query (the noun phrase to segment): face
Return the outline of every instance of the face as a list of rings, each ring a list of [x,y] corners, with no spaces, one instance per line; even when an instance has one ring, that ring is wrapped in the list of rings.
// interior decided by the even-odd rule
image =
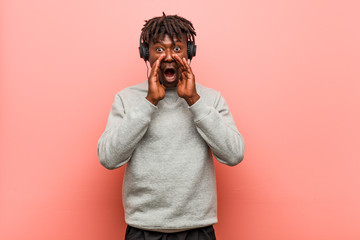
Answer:
[[[160,40],[160,39],[154,43],[150,40],[149,47],[149,60],[151,67],[153,65],[160,55],[165,54],[164,59],[160,62],[159,76],[159,80],[163,83],[165,87],[176,87],[180,77],[180,72],[178,69],[175,59],[173,59],[172,54],[176,54],[182,59],[184,56],[187,60],[187,37],[184,32],[180,41],[174,36],[175,46],[174,46],[169,35],[165,34],[164,39]]]

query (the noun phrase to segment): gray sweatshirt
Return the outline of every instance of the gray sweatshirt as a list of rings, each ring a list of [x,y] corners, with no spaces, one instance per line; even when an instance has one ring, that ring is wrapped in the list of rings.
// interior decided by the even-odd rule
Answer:
[[[116,94],[105,130],[98,141],[97,152],[101,164],[108,169],[116,169],[127,163],[123,183],[123,202],[126,224],[142,229],[165,232],[173,232],[211,225],[217,222],[217,202],[216,183],[212,153],[219,162],[231,166],[238,164],[244,158],[244,139],[237,129],[226,102],[219,92],[196,83],[196,89],[201,98],[189,108],[185,100],[177,96],[177,88],[167,88],[165,98],[156,106],[145,99],[148,89],[148,82],[144,82],[124,89]]]

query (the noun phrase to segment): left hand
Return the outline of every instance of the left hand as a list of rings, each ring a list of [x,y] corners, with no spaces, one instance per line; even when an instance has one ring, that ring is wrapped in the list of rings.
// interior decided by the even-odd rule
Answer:
[[[189,106],[193,105],[200,97],[197,93],[195,85],[195,77],[186,59],[186,58],[181,59],[177,54],[173,54],[173,58],[174,58],[176,62],[181,75],[181,77],[178,82],[177,86],[177,90],[178,96],[185,99]]]

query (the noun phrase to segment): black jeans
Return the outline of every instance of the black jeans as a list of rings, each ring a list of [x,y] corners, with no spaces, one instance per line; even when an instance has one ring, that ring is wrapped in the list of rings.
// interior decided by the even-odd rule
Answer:
[[[180,232],[170,233],[165,233],[153,231],[149,231],[136,228],[128,225],[126,231],[125,236],[125,240],[216,240],[215,231],[212,225],[200,228],[192,229]]]

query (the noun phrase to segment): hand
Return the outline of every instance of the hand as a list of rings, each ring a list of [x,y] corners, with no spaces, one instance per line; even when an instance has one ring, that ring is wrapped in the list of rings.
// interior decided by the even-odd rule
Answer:
[[[159,101],[163,99],[165,95],[165,86],[159,82],[159,73],[160,63],[165,56],[165,54],[163,54],[156,60],[151,69],[150,75],[148,81],[148,93],[146,97],[146,99],[152,103],[152,104],[157,105]]]
[[[189,106],[193,105],[200,97],[197,93],[195,85],[195,77],[186,59],[185,58],[181,59],[177,54],[173,54],[173,58],[174,58],[181,73],[181,76],[178,82],[177,86],[177,90],[179,97],[181,97],[185,99]]]

